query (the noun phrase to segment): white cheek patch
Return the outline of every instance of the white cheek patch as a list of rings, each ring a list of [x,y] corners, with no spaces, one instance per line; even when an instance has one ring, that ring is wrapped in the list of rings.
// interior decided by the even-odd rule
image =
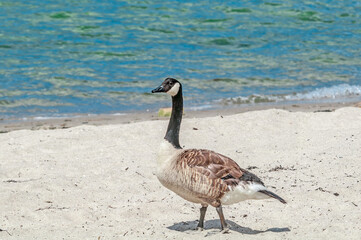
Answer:
[[[180,88],[180,84],[178,83],[176,83],[171,89],[167,91],[167,94],[171,95],[172,97],[178,94],[179,88]]]

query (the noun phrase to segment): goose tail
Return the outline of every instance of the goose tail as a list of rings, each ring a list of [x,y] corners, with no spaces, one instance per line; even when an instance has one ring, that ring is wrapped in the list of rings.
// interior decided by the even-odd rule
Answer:
[[[259,190],[258,192],[262,193],[268,196],[276,199],[280,201],[281,203],[286,204],[286,201],[285,200],[274,193],[270,191],[266,190]]]

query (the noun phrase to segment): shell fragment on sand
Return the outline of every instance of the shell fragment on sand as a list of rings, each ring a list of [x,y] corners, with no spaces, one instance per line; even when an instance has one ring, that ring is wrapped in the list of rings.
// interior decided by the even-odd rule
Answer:
[[[172,108],[160,108],[158,112],[158,117],[167,117],[171,116],[172,110]],[[183,109],[183,113],[184,115],[184,111]]]
[[[172,108],[160,108],[158,112],[158,116],[161,117],[166,117],[171,116]]]

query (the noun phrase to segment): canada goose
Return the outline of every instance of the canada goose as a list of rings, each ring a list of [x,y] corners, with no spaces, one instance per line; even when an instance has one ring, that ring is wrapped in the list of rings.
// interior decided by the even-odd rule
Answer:
[[[166,78],[160,86],[151,91],[152,93],[161,92],[165,92],[172,96],[172,111],[171,116],[164,140],[161,144],[158,157],[157,168],[157,176],[162,185],[169,189],[188,201],[201,204],[200,213],[200,219],[197,228],[202,230],[204,225],[204,218],[208,205],[215,207],[219,216],[221,224],[222,232],[228,232],[228,228],[222,210],[222,205],[226,205],[235,203],[249,199],[257,199],[274,198],[285,204],[286,201],[267,189],[262,181],[255,175],[244,169],[240,168],[236,162],[225,156],[209,150],[199,149],[182,149],[179,143],[179,134],[182,117],[183,107],[182,85],[178,80],[171,78]]]

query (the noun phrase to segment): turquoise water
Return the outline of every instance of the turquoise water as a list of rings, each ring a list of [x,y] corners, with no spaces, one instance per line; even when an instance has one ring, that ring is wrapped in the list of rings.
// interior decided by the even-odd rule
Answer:
[[[0,120],[38,116],[59,116],[79,114],[124,113],[135,111],[155,110],[159,107],[169,106],[169,98],[163,95],[150,94],[150,90],[159,85],[165,77],[175,77],[183,82],[186,106],[195,109],[278,101],[321,101],[329,99],[335,101],[353,98],[361,99],[361,1],[236,1],[232,2],[199,0],[195,1],[95,1],[88,0],[60,1],[32,1],[0,0]]]

